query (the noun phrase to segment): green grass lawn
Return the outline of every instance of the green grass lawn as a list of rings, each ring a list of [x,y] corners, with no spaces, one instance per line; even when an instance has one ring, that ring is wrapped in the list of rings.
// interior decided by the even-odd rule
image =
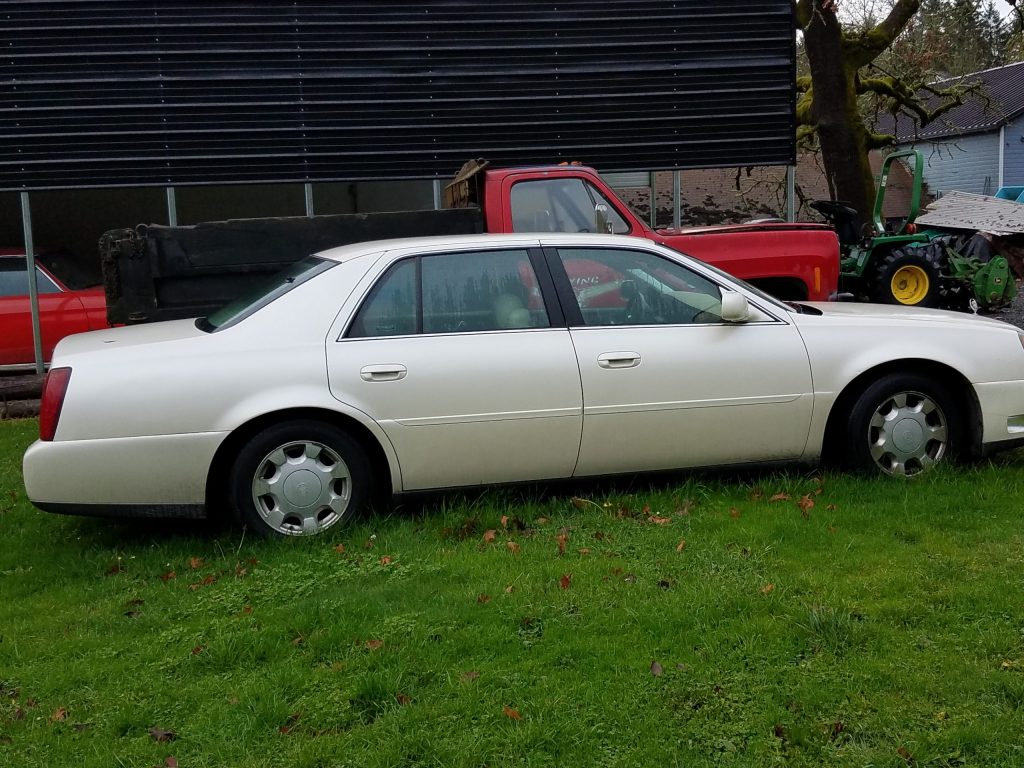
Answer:
[[[182,766],[652,766],[1024,766],[1024,455],[1012,454],[982,467],[948,470],[909,483],[801,473],[697,476],[424,497],[316,540],[261,542],[215,526],[69,518],[38,512],[23,498],[20,455],[35,435],[36,422],[0,422],[0,766]]]

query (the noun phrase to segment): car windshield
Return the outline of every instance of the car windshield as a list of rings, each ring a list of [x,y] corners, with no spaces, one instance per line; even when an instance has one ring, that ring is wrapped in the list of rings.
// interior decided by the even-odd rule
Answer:
[[[237,299],[204,318],[200,318],[195,322],[198,328],[206,332],[214,332],[234,325],[271,303],[304,282],[336,265],[334,261],[315,256],[310,256],[291,265],[270,277],[259,282]]]

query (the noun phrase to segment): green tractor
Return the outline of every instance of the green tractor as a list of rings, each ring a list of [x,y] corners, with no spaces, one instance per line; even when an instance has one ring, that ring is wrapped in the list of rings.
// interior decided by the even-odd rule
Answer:
[[[842,202],[814,201],[811,206],[825,217],[836,230],[841,245],[840,286],[843,292],[878,303],[928,307],[944,307],[964,310],[993,309],[1010,302],[1017,292],[1015,279],[1006,258],[993,252],[988,239],[974,231],[918,227],[916,221],[921,208],[923,159],[918,150],[892,152],[883,162],[873,213],[873,232],[864,238],[862,221],[857,211]],[[908,216],[894,226],[887,226],[882,213],[889,173],[893,163],[904,158],[913,159],[913,186]]]

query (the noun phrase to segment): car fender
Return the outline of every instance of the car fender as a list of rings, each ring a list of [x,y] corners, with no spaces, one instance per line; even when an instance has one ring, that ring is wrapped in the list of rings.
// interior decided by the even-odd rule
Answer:
[[[397,454],[390,440],[378,423],[362,410],[348,403],[334,398],[323,387],[310,385],[283,386],[264,390],[256,390],[236,402],[219,417],[217,428],[225,433],[225,439],[232,433],[254,421],[278,415],[283,418],[290,412],[326,411],[354,421],[366,429],[381,448],[387,461],[392,489],[396,492],[402,488],[401,469]]]

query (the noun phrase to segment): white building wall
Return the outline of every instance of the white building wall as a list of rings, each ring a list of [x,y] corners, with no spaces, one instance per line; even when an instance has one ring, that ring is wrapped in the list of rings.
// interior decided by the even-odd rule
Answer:
[[[899,148],[914,147],[922,153],[924,160],[924,180],[931,196],[954,190],[979,194],[993,194],[997,191],[999,182],[999,130],[990,133],[969,135],[953,140],[936,143],[924,142],[914,145],[904,145]]]

